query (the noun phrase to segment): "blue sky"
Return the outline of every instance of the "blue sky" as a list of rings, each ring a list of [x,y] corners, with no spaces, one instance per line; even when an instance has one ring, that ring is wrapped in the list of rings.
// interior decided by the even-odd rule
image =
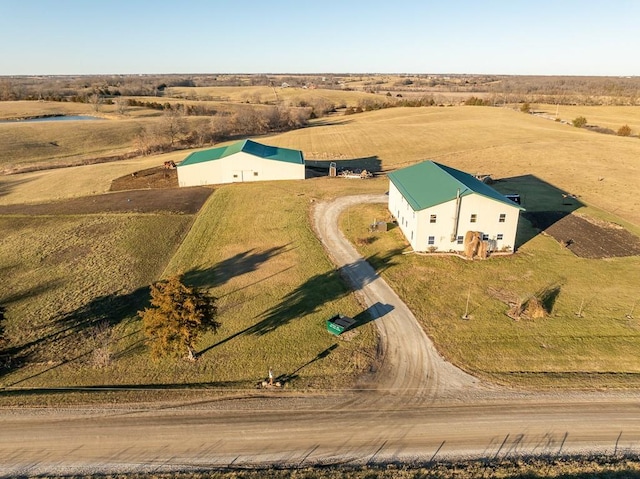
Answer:
[[[150,0],[0,0],[0,75],[65,74],[194,73],[476,73],[551,75],[640,75],[640,0],[483,0],[410,0],[401,2],[348,0],[291,1],[287,0],[184,0],[180,1]]]

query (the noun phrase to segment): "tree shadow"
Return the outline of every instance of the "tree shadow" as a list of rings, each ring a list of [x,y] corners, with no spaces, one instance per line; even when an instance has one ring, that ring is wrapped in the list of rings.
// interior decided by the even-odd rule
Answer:
[[[86,355],[87,351],[82,352],[82,345],[91,329],[100,324],[105,324],[109,327],[113,327],[128,318],[135,317],[139,311],[149,304],[150,294],[150,288],[146,285],[126,294],[112,294],[101,296],[74,310],[60,315],[56,318],[39,337],[30,341],[9,347],[2,352],[5,359],[5,367],[0,370],[0,376],[16,369],[26,362],[44,360],[55,360],[58,366],[74,361]],[[54,355],[54,359],[46,355]]]
[[[10,194],[13,190],[22,185],[33,181],[41,177],[41,175],[35,176],[28,178],[24,178],[17,180],[12,178],[10,179],[6,179],[0,180],[0,196],[5,196]]]
[[[349,159],[317,160],[305,160],[305,167],[307,171],[307,177],[329,176],[330,163],[336,163],[337,173],[347,170],[359,172],[363,170],[367,170],[375,175],[382,171],[382,162],[378,156],[365,157]]]
[[[381,318],[387,314],[395,309],[393,305],[377,302],[370,307],[354,316],[354,324],[347,330],[352,330],[364,326],[364,325]]]
[[[330,346],[324,350],[320,352],[313,358],[297,368],[297,369],[290,373],[281,374],[275,378],[275,382],[279,382],[282,384],[290,382],[298,378],[299,376],[299,372],[310,365],[316,362],[329,356],[331,352],[338,348],[338,344],[335,343]]]
[[[325,303],[337,300],[350,292],[345,283],[349,284],[352,290],[358,291],[380,277],[371,265],[376,265],[376,269],[381,270],[391,265],[391,259],[400,250],[393,250],[382,255],[376,254],[366,259],[361,258],[336,270],[329,271],[311,278],[288,294],[275,306],[263,313],[264,319],[248,329],[245,333],[260,335],[267,334],[297,318],[301,318],[318,311]]]
[[[2,303],[7,306],[13,303],[28,299],[47,292],[56,288],[62,285],[62,281],[58,280],[49,280],[27,289],[15,293],[8,296],[2,296]],[[0,273],[5,273],[4,268]]]
[[[555,284],[546,287],[539,291],[536,295],[547,314],[551,314],[561,290],[561,284]]]
[[[260,266],[271,258],[279,254],[293,250],[287,243],[286,245],[270,248],[266,250],[257,252],[253,249],[237,254],[218,263],[212,267],[200,269],[196,269],[186,272],[182,277],[183,283],[200,288],[212,288],[220,286],[226,283],[231,279],[257,270]]]
[[[334,301],[345,296],[349,292],[338,271],[332,270],[325,273],[315,275],[286,295],[278,304],[263,313],[263,319],[246,330],[246,334],[263,335],[273,331],[295,319],[304,317],[318,311],[325,303]]]
[[[517,230],[515,245],[517,249],[560,220],[585,205],[578,197],[551,184],[533,175],[523,175],[521,176],[499,179],[491,186],[503,195],[512,194],[520,194],[521,204],[526,210],[520,214]]]

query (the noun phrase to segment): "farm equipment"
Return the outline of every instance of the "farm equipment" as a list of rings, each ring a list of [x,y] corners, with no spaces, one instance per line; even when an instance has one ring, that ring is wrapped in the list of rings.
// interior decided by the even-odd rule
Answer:
[[[365,169],[366,170],[343,170],[337,175],[343,178],[358,179],[365,179],[372,178],[373,174]]]

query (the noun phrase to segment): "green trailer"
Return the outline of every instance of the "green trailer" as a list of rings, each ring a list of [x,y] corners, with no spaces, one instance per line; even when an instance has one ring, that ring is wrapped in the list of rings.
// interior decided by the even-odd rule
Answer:
[[[350,328],[355,324],[355,319],[345,316],[341,314],[336,314],[330,318],[326,322],[326,327],[328,332],[335,335],[339,335]]]

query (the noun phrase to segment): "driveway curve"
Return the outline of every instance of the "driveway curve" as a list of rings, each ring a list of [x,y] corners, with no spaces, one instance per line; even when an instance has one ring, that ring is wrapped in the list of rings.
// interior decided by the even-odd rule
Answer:
[[[413,314],[402,300],[360,255],[338,228],[338,218],[344,210],[359,203],[387,203],[387,195],[357,195],[338,198],[330,202],[319,202],[313,210],[313,222],[318,237],[335,265],[373,315],[379,332],[382,349],[382,363],[372,383],[377,391],[403,396],[404,400],[424,401],[449,393],[478,387],[479,381],[446,361],[441,357]]]

